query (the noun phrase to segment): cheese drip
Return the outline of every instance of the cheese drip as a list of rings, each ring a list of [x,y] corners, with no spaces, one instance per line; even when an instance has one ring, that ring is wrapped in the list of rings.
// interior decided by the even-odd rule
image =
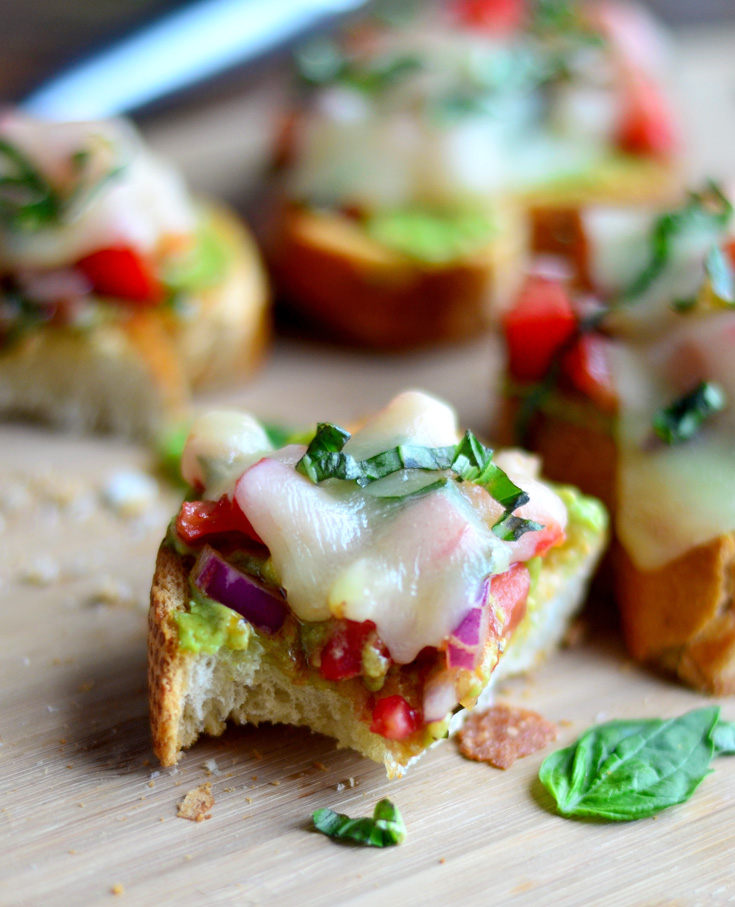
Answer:
[[[692,549],[735,529],[735,312],[724,312],[695,318],[691,316],[665,338],[654,343],[615,345],[612,351],[612,367],[620,403],[617,423],[618,439],[618,503],[616,532],[632,561],[642,570],[655,570]],[[703,379],[721,384],[729,401],[728,408],[704,422],[695,439],[670,447],[655,440],[651,426],[654,413],[695,387]]]

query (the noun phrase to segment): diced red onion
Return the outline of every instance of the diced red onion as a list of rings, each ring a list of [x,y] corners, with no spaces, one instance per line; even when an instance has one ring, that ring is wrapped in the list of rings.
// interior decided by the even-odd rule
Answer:
[[[428,681],[424,689],[423,704],[423,716],[426,723],[442,720],[457,704],[457,696],[454,676],[448,672],[443,672]]]
[[[484,615],[488,600],[490,587],[490,578],[486,578],[481,585],[480,591],[473,606],[450,636],[448,640],[447,651],[447,667],[452,668],[461,668],[472,670],[476,667],[483,640]]]
[[[261,586],[251,577],[229,564],[211,546],[205,546],[197,559],[192,572],[192,581],[196,587],[211,599],[236,611],[257,628],[271,634],[277,632],[282,626],[288,611],[288,606],[283,599]]]

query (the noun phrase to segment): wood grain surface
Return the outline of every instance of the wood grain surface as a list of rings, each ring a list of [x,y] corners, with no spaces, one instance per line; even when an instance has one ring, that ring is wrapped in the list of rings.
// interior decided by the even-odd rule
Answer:
[[[161,483],[136,514],[120,514],[105,499],[112,479],[123,469],[151,474],[148,452],[111,439],[73,439],[30,427],[7,425],[0,429],[0,595],[3,601],[0,646],[0,905],[178,904],[360,905],[395,904],[631,905],[692,907],[735,903],[731,848],[735,816],[735,759],[721,758],[690,802],[644,821],[616,824],[570,821],[558,817],[536,778],[543,753],[522,759],[506,773],[464,760],[450,741],[430,752],[402,781],[388,782],[381,768],[309,732],[282,727],[232,729],[221,739],[203,739],[173,769],[161,770],[150,751],[145,684],[145,632],[148,589],[158,543],[177,502],[177,492]],[[280,339],[262,373],[249,385],[199,403],[237,403],[273,420],[302,424],[321,418],[352,420],[408,385],[438,392],[457,406],[464,423],[482,433],[489,422],[495,351],[491,341],[481,340],[471,346],[398,358],[336,350],[295,339]],[[555,656],[531,678],[511,682],[498,692],[500,700],[535,709],[560,725],[558,745],[566,745],[591,724],[614,717],[673,716],[707,700],[628,662],[610,617],[589,619],[590,631],[578,645]],[[690,138],[699,167],[735,177],[731,156],[735,101],[735,36],[731,31],[708,43],[692,38],[681,53]],[[405,845],[382,852],[339,845],[309,830],[311,812],[324,805],[358,816],[387,794],[398,804],[409,830]],[[184,793],[209,780],[215,800],[210,819],[197,823],[175,817]],[[196,132],[195,122],[161,124],[156,139],[175,151],[176,130]],[[724,717],[735,721],[735,700],[722,701]],[[206,173],[204,156],[188,161],[193,172]],[[232,121],[223,116],[218,127],[232,138]],[[208,113],[207,129],[218,126],[215,108]]]

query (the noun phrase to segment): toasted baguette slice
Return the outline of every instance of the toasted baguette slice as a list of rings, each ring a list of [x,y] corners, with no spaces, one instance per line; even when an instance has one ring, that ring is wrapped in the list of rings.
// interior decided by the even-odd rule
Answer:
[[[487,330],[517,288],[526,251],[526,229],[519,210],[510,205],[499,211],[499,230],[486,245],[471,254],[441,265],[421,262],[389,248],[372,239],[358,223],[344,215],[285,204],[277,209],[267,244],[275,285],[284,302],[305,321],[336,339],[377,348],[394,349],[465,340]]]
[[[389,777],[399,777],[425,748],[377,735],[356,717],[354,703],[348,692],[349,681],[327,684],[294,683],[273,658],[266,657],[257,641],[242,652],[222,648],[215,654],[191,653],[180,648],[175,613],[187,610],[190,597],[188,576],[191,564],[165,544],[160,548],[152,587],[149,620],[149,698],[154,751],[164,766],[173,765],[180,757],[182,748],[190,747],[202,733],[220,735],[228,721],[257,724],[264,721],[300,725],[335,738],[341,747],[348,747],[384,765]],[[524,672],[559,645],[570,620],[582,602],[588,581],[596,565],[606,541],[606,516],[599,504],[568,489],[567,493],[576,501],[584,501],[584,508],[571,509],[565,544],[548,552],[529,600],[527,610],[492,678]],[[462,723],[463,711],[452,717],[450,734]],[[489,684],[479,699],[480,704],[487,701],[492,692]]]
[[[654,665],[694,688],[716,695],[735,695],[735,534],[731,533],[694,548],[659,570],[644,571],[637,568],[619,543],[614,544],[611,553],[615,590],[627,646],[633,658]],[[603,500],[614,515],[617,457],[611,417],[605,417],[583,396],[569,394],[555,397],[553,412],[539,412],[532,421],[527,439],[528,446],[542,455],[546,475],[557,481],[573,481],[585,492]],[[505,402],[502,418],[504,438],[511,435],[518,402],[511,399]]]
[[[181,317],[168,310],[117,308],[113,300],[108,304],[110,311],[96,325],[84,328],[40,326],[0,353],[0,415],[31,417],[76,432],[103,430],[135,437],[150,437],[165,422],[179,418],[186,410],[192,389],[216,384],[251,371],[260,359],[268,333],[266,279],[254,243],[240,222],[223,207],[208,210],[213,230],[229,262],[221,283],[205,288],[188,301],[193,317]]]

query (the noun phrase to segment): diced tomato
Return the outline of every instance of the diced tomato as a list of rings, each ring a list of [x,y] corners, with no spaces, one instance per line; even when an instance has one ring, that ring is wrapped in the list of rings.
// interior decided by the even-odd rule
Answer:
[[[400,695],[392,695],[378,700],[372,712],[372,722],[369,729],[373,732],[391,740],[399,740],[407,738],[419,728],[423,723],[421,711],[410,706],[408,702]]]
[[[575,388],[590,398],[602,409],[608,412],[613,412],[617,404],[617,398],[610,369],[607,351],[608,341],[600,334],[588,333],[579,337],[572,348],[565,355],[563,363],[564,372]]]
[[[126,247],[115,247],[97,251],[79,260],[76,265],[77,269],[83,273],[92,284],[95,291],[101,295],[113,297],[129,301],[153,305],[161,302],[164,296],[163,286],[156,276],[150,263],[133,249]]]
[[[662,157],[669,157],[676,152],[680,144],[679,136],[675,124],[675,118],[663,93],[655,82],[642,74],[636,74],[627,81],[623,91],[623,111],[618,130],[617,143],[622,150],[629,153]]]
[[[577,326],[576,317],[565,287],[557,281],[538,275],[531,275],[526,280],[513,307],[504,318],[504,328],[507,342],[510,374],[518,380],[539,380],[546,374],[556,353],[573,337]]]
[[[358,622],[346,620],[341,622],[334,634],[328,640],[321,652],[320,674],[327,680],[338,681],[352,678],[360,675],[362,668],[362,655],[363,647],[369,634],[375,629],[375,625],[372,621]]]
[[[506,637],[514,630],[524,615],[530,586],[530,574],[525,564],[517,563],[511,566],[509,570],[502,574],[492,577],[490,584],[490,592],[494,600],[496,610],[501,609],[505,616],[505,620],[497,621],[499,633]]]
[[[453,9],[460,22],[476,29],[496,34],[505,34],[515,30],[520,26],[526,10],[526,0],[456,0]]]
[[[734,239],[727,242],[723,250],[731,265],[731,267],[735,268],[735,239]]]
[[[176,520],[177,535],[187,544],[193,545],[211,535],[235,532],[243,533],[257,543],[264,544],[236,502],[225,495],[217,501],[195,501],[183,503]]]

